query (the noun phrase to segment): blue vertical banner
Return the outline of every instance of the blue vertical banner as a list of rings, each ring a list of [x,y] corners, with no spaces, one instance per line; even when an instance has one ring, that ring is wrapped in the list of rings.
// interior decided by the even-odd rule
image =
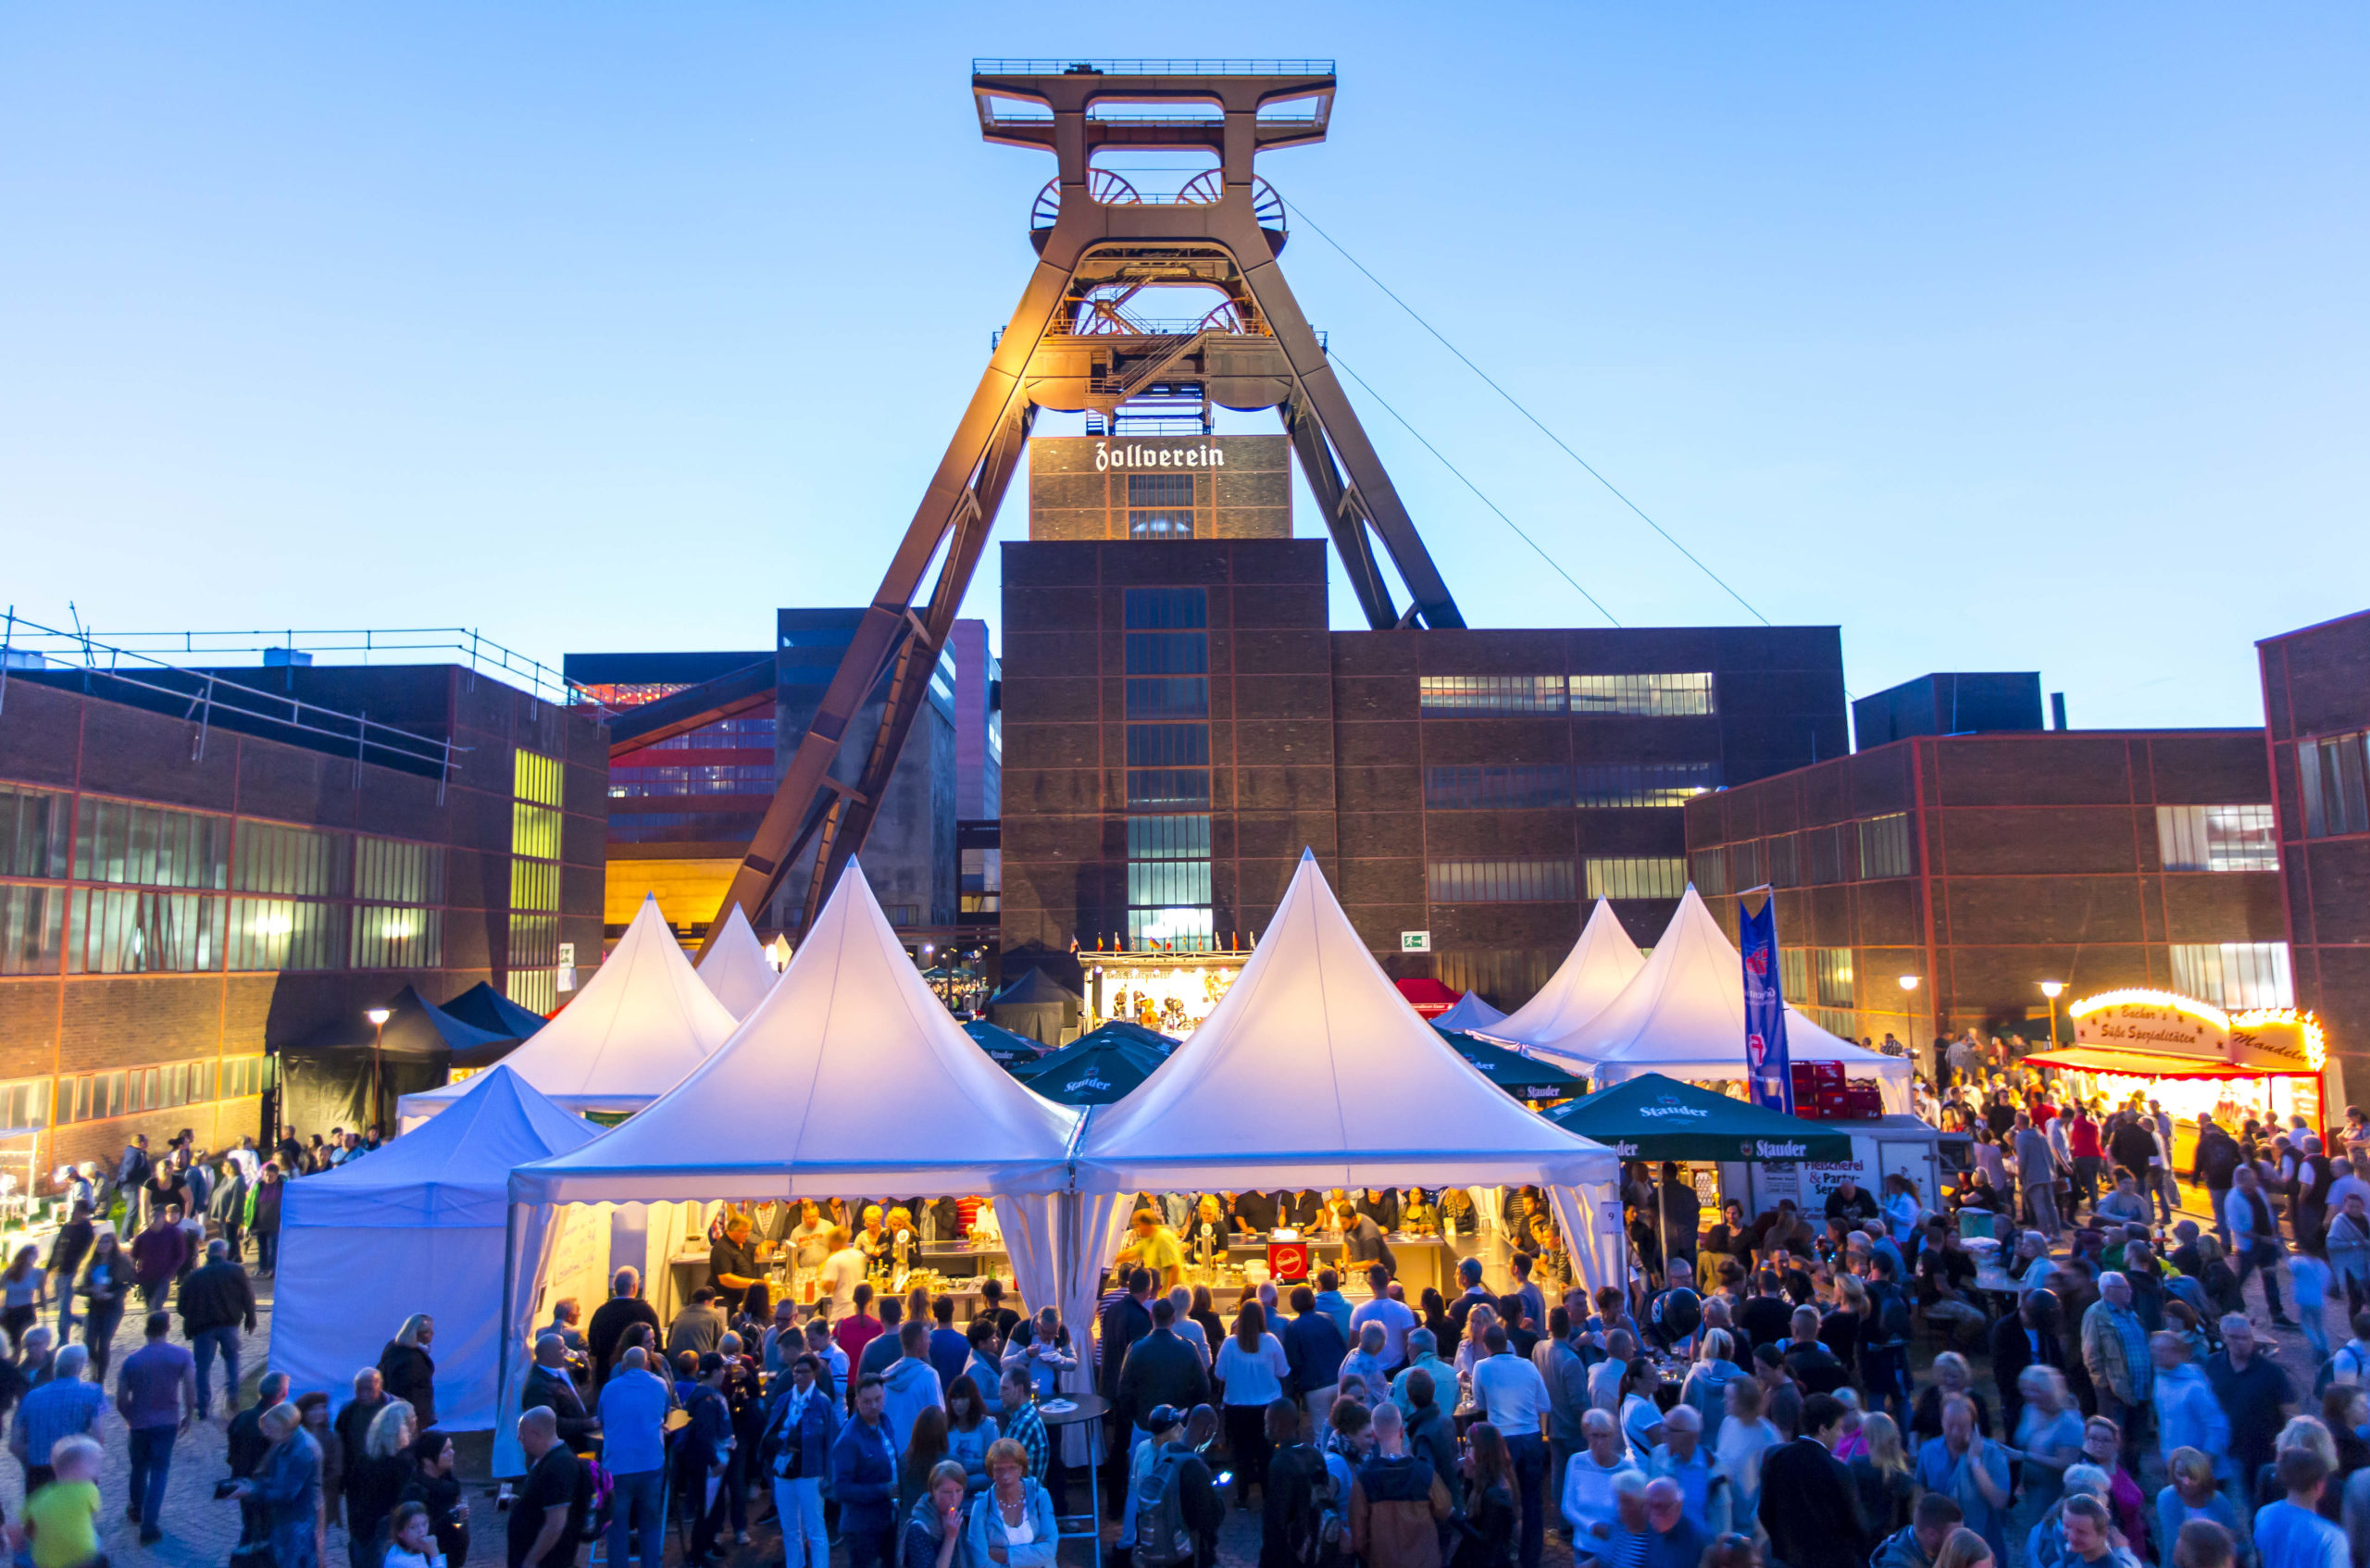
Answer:
[[[1786,1034],[1785,1006],[1780,982],[1774,890],[1765,887],[1747,892],[1739,901],[1739,925],[1742,968],[1746,1057],[1752,1101],[1757,1105],[1792,1115],[1794,1109],[1790,1064]]]

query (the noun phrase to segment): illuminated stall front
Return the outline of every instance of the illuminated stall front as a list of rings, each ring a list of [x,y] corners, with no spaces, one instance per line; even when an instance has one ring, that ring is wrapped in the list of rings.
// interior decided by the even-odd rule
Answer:
[[[1082,955],[1087,970],[1089,1027],[1116,1018],[1179,1039],[1184,1039],[1207,1018],[1231,988],[1251,954],[1247,952],[1154,952]]]
[[[2030,1056],[2027,1062],[2074,1075],[2076,1092],[2118,1106],[2155,1100],[2176,1119],[2175,1167],[2191,1167],[2199,1117],[2207,1115],[2234,1131],[2249,1118],[2281,1126],[2299,1114],[2314,1129],[2326,1128],[2329,1069],[2324,1029],[2313,1014],[2288,1009],[2259,1009],[2231,1014],[2203,1001],[2156,990],[2122,989],[2086,998],[2068,1008],[2076,1030],[2074,1046]]]

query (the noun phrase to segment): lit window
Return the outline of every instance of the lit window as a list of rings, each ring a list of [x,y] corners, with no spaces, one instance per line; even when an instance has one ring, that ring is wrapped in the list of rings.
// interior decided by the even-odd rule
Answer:
[[[1570,707],[1575,716],[1678,716],[1714,714],[1714,677],[1708,672],[1612,675],[1574,675],[1569,679]]]
[[[1566,859],[1434,860],[1428,865],[1429,899],[1439,902],[1566,902],[1576,899],[1575,863]]]
[[[1680,857],[1590,857],[1585,861],[1587,897],[1591,901],[1599,898],[1628,899],[1639,898],[1675,899],[1683,895],[1686,885],[1686,864]]]
[[[1582,807],[1677,807],[1718,787],[1718,765],[1711,763],[1682,763],[1583,766],[1577,770],[1576,803]]]
[[[58,972],[61,954],[63,918],[68,890],[62,888],[16,885],[0,887],[0,976],[53,975]]]
[[[2170,948],[2174,989],[2228,1009],[2293,1006],[2293,992],[2289,949],[2285,942],[2175,944]]]
[[[1419,677],[1419,704],[1422,712],[1445,716],[1466,716],[1500,714],[1561,714],[1566,710],[1563,678],[1555,676],[1475,676],[1443,675]]]
[[[1561,765],[1450,765],[1428,767],[1425,772],[1425,804],[1432,810],[1453,810],[1567,808],[1573,803],[1569,769]]]
[[[2274,808],[2268,804],[2213,806],[2161,806],[2157,808],[2161,857],[2165,871],[2227,871],[2276,870],[2279,868]]]
[[[2356,732],[2297,742],[2298,773],[2304,809],[2306,836],[2313,838],[2370,832],[2370,795],[2365,794],[2365,745],[2370,745],[2370,731]]]
[[[1861,854],[1861,878],[1867,881],[1913,875],[1911,842],[1907,815],[1902,812],[1864,820],[1858,825]]]

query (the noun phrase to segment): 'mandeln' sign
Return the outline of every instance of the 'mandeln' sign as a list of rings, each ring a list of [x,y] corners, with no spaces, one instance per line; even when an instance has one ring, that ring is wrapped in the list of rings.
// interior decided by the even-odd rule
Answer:
[[[1207,443],[1185,446],[1166,446],[1129,442],[1115,446],[1098,439],[1095,447],[1095,467],[1099,472],[1117,468],[1197,467],[1224,466],[1225,454],[1221,447]]]

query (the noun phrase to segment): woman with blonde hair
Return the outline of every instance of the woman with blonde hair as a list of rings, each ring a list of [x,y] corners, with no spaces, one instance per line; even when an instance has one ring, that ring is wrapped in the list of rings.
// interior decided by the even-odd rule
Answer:
[[[427,1313],[416,1313],[405,1319],[395,1336],[383,1350],[378,1364],[387,1397],[408,1403],[417,1413],[417,1428],[422,1431],[437,1425],[433,1384],[435,1365],[427,1350],[434,1336],[433,1319]]]
[[[2203,1451],[2190,1446],[2176,1449],[2167,1461],[2169,1483],[2158,1492],[2155,1501],[2155,1524],[2160,1546],[2177,1542],[2183,1524],[2193,1519],[2208,1519],[2227,1529],[2234,1542],[2243,1543],[2247,1539],[2246,1522],[2238,1506],[2217,1487],[2213,1462]]]
[[[376,1543],[417,1468],[410,1450],[418,1432],[415,1410],[403,1400],[392,1399],[369,1421],[360,1455],[348,1455],[343,1481],[350,1538],[372,1547],[372,1554],[364,1561],[376,1561]]]
[[[1876,1410],[1862,1416],[1860,1425],[1863,1450],[1848,1462],[1872,1530],[1886,1537],[1911,1525],[1919,1491],[1899,1426],[1889,1413]]]
[[[2023,1404],[2014,1443],[2025,1458],[2024,1487],[2037,1512],[2046,1512],[2063,1493],[2064,1470],[2084,1456],[2084,1425],[2079,1411],[2071,1405],[2063,1374],[2052,1367],[2037,1364],[2026,1366],[2016,1380]]]
[[[1953,1529],[1936,1556],[1932,1568],[1985,1568],[1994,1561],[1990,1548],[1977,1532],[1962,1525]]]

